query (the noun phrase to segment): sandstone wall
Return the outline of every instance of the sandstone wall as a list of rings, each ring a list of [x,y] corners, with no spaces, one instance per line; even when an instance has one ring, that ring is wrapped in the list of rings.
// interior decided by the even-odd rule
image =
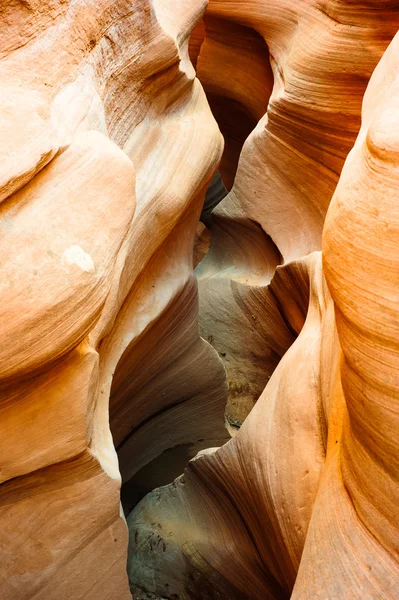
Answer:
[[[0,600],[121,600],[130,597],[129,586],[135,600],[324,598],[396,599],[399,587],[398,525],[398,333],[399,36],[399,3],[393,0],[6,0],[0,4],[0,565]],[[175,479],[174,483],[154,490],[135,506],[142,493]]]

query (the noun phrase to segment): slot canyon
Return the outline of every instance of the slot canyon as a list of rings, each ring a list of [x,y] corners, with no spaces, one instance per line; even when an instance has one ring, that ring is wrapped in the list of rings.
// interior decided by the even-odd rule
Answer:
[[[399,0],[0,0],[0,600],[399,600]]]

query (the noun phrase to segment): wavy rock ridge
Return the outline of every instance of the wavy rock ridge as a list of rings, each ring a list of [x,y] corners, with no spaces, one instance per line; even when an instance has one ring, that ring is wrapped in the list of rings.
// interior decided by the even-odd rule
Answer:
[[[189,459],[201,448],[222,443],[228,438],[223,422],[227,388],[222,361],[208,343],[199,338],[197,320],[197,287],[192,268],[193,243],[206,189],[217,167],[224,144],[188,57],[188,38],[205,7],[204,2],[111,1],[53,1],[41,2],[6,2],[1,9],[1,194],[0,215],[2,252],[0,380],[1,440],[1,517],[2,527],[0,597],[9,600],[28,598],[129,598],[126,570],[127,529],[119,507],[121,475],[125,481],[168,449],[182,446]],[[168,481],[182,472],[179,466]]]
[[[266,2],[237,3],[211,0],[204,18],[205,35],[199,51],[196,33],[191,53],[197,56],[197,70],[217,119],[223,97],[225,121],[231,101],[232,123],[220,123],[223,133],[243,122],[236,120],[236,103],[250,115],[253,99],[251,74],[269,101],[267,111],[243,145],[236,172],[228,137],[220,169],[231,192],[213,212],[210,250],[196,270],[200,288],[200,330],[222,355],[228,373],[231,426],[240,425],[265,385],[264,391],[235,437],[222,447],[199,454],[173,484],[155,491],[139,504],[127,520],[131,531],[129,567],[133,590],[144,589],[166,598],[396,598],[399,578],[398,529],[395,506],[398,496],[396,405],[399,397],[397,366],[398,256],[395,195],[399,174],[395,157],[398,143],[396,82],[399,71],[397,35],[385,52],[362,98],[372,72],[398,27],[399,7],[393,3],[320,3]],[[221,65],[228,60],[230,45],[252,65],[261,65],[267,54],[250,41],[256,31],[266,43],[275,80],[270,94],[270,79],[253,67],[246,72],[234,61],[233,75]]]
[[[0,599],[123,599],[140,599],[396,598],[399,580],[398,465],[398,332],[399,36],[399,6],[397,0],[267,0],[27,0],[5,0],[0,8],[0,158],[1,283],[0,288],[0,499],[1,547]],[[129,531],[128,580],[125,574]]]

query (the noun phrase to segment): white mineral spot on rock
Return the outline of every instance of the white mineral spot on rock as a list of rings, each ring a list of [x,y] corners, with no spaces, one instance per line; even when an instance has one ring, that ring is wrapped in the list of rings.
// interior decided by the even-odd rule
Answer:
[[[62,259],[64,264],[68,264],[70,265],[74,264],[83,270],[87,272],[94,272],[95,266],[91,257],[88,253],[84,251],[81,247],[77,245],[73,245],[68,248],[64,251]]]

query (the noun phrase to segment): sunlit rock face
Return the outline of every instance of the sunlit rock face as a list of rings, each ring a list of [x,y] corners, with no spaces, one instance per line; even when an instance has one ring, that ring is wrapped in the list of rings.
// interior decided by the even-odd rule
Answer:
[[[398,422],[399,382],[398,373],[399,249],[398,195],[399,183],[399,36],[399,5],[395,2],[241,2],[210,0],[202,25],[193,32],[191,55],[213,111],[227,140],[219,170],[230,193],[212,212],[209,252],[196,268],[199,285],[201,335],[213,345],[225,363],[229,385],[226,416],[233,439],[221,447],[199,453],[174,483],[151,492],[129,515],[130,545],[128,568],[132,590],[142,599],[142,589],[159,598],[235,598],[239,599],[292,598],[397,598],[399,575],[397,503],[399,499]],[[227,132],[241,145],[237,105],[249,116],[256,101],[269,104],[239,151],[238,165]],[[272,64],[272,85],[268,76],[259,76],[265,58]],[[248,40],[261,34],[266,46]],[[242,69],[242,56],[252,68]],[[262,89],[259,99],[252,90]]]
[[[301,322],[293,329],[271,315],[268,286],[278,265],[284,269],[291,263],[321,248],[322,233],[325,216],[345,159],[355,140],[360,127],[362,100],[370,75],[399,27],[398,2],[294,2],[289,0],[237,2],[226,0],[210,0],[203,20],[204,40],[199,49],[197,40],[202,28],[198,25],[191,41],[191,53],[196,60],[197,74],[207,93],[211,107],[225,136],[226,144],[219,170],[231,194],[213,212],[212,244],[206,260],[197,269],[199,285],[201,335],[213,345],[224,361],[229,381],[229,400],[226,415],[232,429],[240,425],[266,385],[278,362],[298,334]],[[232,147],[228,131],[236,143],[246,133],[247,138],[242,148],[238,167],[232,157]],[[235,114],[237,105],[253,122],[252,133],[239,131],[246,121]],[[305,313],[307,309],[306,293],[302,295]],[[222,102],[222,118],[218,107]]]
[[[0,526],[0,599],[9,600],[145,600],[329,598],[396,599],[399,585],[398,463],[399,247],[399,36],[398,0],[244,0],[4,0],[0,8]]]
[[[128,533],[120,508],[121,474],[125,482],[172,448],[182,448],[185,461],[170,469],[168,483],[201,448],[222,444],[228,437],[224,424],[227,385],[224,367],[215,349],[199,337],[197,285],[193,272],[193,249],[205,192],[218,166],[224,143],[188,56],[188,39],[205,8],[204,1],[100,0],[5,2],[0,8],[0,152],[1,304],[0,312],[1,508],[0,597],[5,600],[33,598],[119,600],[130,597],[126,566]],[[126,506],[134,501],[128,492]]]

